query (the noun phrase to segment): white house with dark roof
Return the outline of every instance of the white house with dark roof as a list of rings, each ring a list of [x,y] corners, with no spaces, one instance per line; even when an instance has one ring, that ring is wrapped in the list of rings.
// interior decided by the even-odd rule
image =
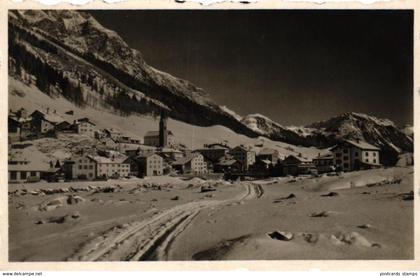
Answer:
[[[380,161],[380,149],[364,141],[355,141],[345,140],[332,148],[331,151],[333,154],[334,160],[334,164],[338,169],[342,169],[344,171],[350,171],[362,169],[378,167],[381,166]]]
[[[177,171],[182,174],[207,174],[208,172],[207,164],[203,155],[197,152],[195,152],[185,157],[179,159],[173,162],[172,165],[173,169]]]
[[[248,170],[250,166],[254,164],[256,160],[256,155],[255,151],[252,150],[241,145],[234,148],[229,151],[229,154],[233,156],[233,158],[240,162],[243,166],[243,170],[246,171]]]
[[[42,163],[36,162],[32,162],[24,160],[19,161],[9,162],[8,167],[8,179],[9,183],[35,182],[39,181],[41,177],[42,173],[46,172],[48,169],[48,165]]]
[[[74,125],[76,132],[79,134],[88,136],[93,137],[95,136],[95,124],[88,119],[90,118],[82,118],[75,120],[73,125]]]

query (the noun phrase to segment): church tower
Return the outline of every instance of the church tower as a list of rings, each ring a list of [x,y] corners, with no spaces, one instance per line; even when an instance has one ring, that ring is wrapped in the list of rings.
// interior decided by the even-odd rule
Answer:
[[[167,121],[167,115],[162,112],[160,117],[159,128],[159,147],[161,147],[162,148],[167,146],[168,140]]]

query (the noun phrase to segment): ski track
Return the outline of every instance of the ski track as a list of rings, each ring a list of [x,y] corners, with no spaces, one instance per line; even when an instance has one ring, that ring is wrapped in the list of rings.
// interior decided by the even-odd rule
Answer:
[[[204,209],[219,206],[224,206],[228,203],[246,200],[258,199],[263,196],[264,192],[262,185],[245,182],[244,185],[246,191],[231,199],[225,200],[209,200],[197,202],[192,202],[173,207],[157,214],[150,218],[143,221],[137,221],[110,229],[100,235],[85,243],[71,256],[67,258],[67,261],[135,261],[158,260],[168,260],[171,246],[176,237],[182,233],[192,222],[197,215]]]

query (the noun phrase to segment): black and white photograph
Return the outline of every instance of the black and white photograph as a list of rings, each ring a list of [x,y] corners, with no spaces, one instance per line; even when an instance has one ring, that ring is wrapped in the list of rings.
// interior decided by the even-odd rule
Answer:
[[[173,9],[9,9],[7,15],[7,94],[8,258],[8,262],[90,262],[304,260],[415,260],[414,204],[414,88],[414,10],[262,9]]]

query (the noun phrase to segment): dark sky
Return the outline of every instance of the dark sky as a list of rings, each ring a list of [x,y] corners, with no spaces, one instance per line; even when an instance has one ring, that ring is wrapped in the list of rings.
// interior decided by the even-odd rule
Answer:
[[[205,11],[169,10],[121,11],[90,11],[99,22],[118,33],[130,46],[139,50],[149,64],[159,69],[188,80],[205,89],[217,103],[228,106],[241,115],[252,113],[261,113],[284,125],[301,125],[328,118],[344,112],[353,111],[391,119],[399,125],[413,122],[412,75],[412,31],[413,13],[409,11],[321,11],[227,10]]]

